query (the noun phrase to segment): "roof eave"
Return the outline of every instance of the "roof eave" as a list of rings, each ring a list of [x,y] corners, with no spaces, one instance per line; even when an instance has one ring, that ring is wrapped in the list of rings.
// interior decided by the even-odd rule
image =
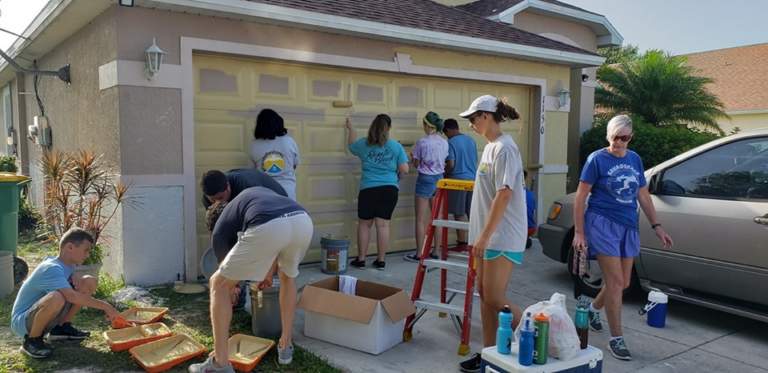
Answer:
[[[539,0],[523,0],[523,1],[495,15],[488,17],[490,19],[513,24],[515,15],[525,10],[530,9],[534,11],[567,19],[577,23],[583,24],[591,28],[597,35],[597,47],[618,46],[623,43],[623,37],[605,16],[576,9],[561,6]]]
[[[25,30],[20,34],[27,39],[19,38],[7,49],[6,53],[22,65],[29,64],[19,60],[20,56],[26,61],[38,59],[42,57],[90,22],[113,4],[109,1],[99,2],[64,0],[49,0]],[[0,59],[0,85],[4,85],[15,77],[16,72],[4,59]]]
[[[366,37],[435,46],[466,51],[472,51],[487,54],[524,58],[578,67],[599,66],[604,59],[597,55],[568,52],[545,48],[445,33],[333,15],[249,1],[231,0],[138,0],[138,5],[171,10],[187,10],[194,9],[201,14],[222,15],[248,20],[255,20],[354,35],[361,35]]]

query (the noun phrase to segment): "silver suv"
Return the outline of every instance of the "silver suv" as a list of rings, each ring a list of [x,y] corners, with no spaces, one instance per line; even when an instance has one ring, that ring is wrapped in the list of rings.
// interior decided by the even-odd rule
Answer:
[[[674,248],[664,249],[654,234],[644,214],[640,214],[640,231],[641,253],[635,264],[634,285],[647,290],[651,288],[661,289],[672,298],[768,322],[768,128],[728,136],[700,146],[647,170],[645,174],[658,218],[675,242]],[[539,237],[545,254],[552,259],[566,263],[571,271],[573,227],[573,203],[575,194],[569,194],[551,205],[547,222],[539,228]],[[583,277],[574,276],[576,291],[594,297],[602,285],[602,278],[596,263],[592,263]]]

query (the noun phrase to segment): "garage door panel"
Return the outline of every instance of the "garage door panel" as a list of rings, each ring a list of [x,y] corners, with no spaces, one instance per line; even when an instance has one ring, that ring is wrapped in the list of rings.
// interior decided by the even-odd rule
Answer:
[[[247,150],[243,145],[242,139],[245,137],[245,129],[242,124],[222,123],[201,123],[197,126],[195,136],[201,141],[196,141],[196,150],[200,152],[216,151],[233,152],[243,152]]]
[[[331,156],[340,156],[345,155],[346,143],[341,126],[328,128],[308,127],[304,128],[303,144],[307,147],[302,149],[302,153],[306,154],[306,159],[316,155]]]
[[[197,178],[209,168],[226,169],[250,166],[249,149],[258,112],[265,108],[272,108],[283,117],[289,132],[300,148],[301,163],[297,169],[298,198],[300,203],[309,211],[315,224],[315,234],[306,260],[317,260],[319,256],[319,239],[322,234],[351,237],[355,246],[357,196],[360,177],[360,161],[347,150],[344,117],[350,116],[360,138],[364,137],[373,118],[380,113],[387,113],[394,120],[390,137],[404,145],[409,156],[413,144],[424,135],[420,120],[427,111],[435,111],[443,117],[459,119],[461,130],[475,139],[480,153],[486,141],[471,131],[468,122],[457,116],[480,94],[505,95],[521,114],[521,120],[504,124],[504,129],[514,137],[525,157],[525,139],[528,131],[530,91],[528,87],[403,75],[224,56],[196,55],[194,61],[197,92],[195,99],[196,144],[195,169]],[[414,190],[417,171],[413,170],[400,181],[399,200],[393,215],[391,238],[391,250],[413,249],[414,245]],[[208,245],[208,235],[204,223],[204,210],[200,206],[197,211],[199,253]],[[351,101],[353,105],[348,108],[333,107],[333,101]],[[369,252],[376,253],[375,234],[372,234]]]

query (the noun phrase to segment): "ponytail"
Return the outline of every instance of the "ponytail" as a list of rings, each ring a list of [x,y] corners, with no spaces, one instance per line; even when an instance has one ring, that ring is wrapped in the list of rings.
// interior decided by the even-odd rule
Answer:
[[[511,106],[506,103],[506,97],[498,100],[496,111],[492,113],[494,120],[498,123],[508,120],[514,120],[519,119],[519,115],[517,111]]]

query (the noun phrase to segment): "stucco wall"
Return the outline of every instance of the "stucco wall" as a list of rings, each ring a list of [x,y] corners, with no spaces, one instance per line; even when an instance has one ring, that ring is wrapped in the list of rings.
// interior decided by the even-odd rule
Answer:
[[[102,154],[105,161],[114,166],[116,172],[120,173],[120,135],[118,125],[118,92],[116,88],[100,91],[99,86],[98,66],[115,59],[117,54],[116,43],[116,26],[114,18],[114,8],[106,11],[44,56],[38,60],[38,68],[46,70],[56,70],[66,64],[71,66],[71,85],[67,84],[54,77],[46,76],[39,78],[38,88],[52,132],[54,150],[71,151],[82,149]],[[26,138],[26,126],[32,124],[33,117],[41,113],[34,95],[34,80],[32,75],[17,75],[16,82],[19,87],[14,98],[19,100],[19,112],[15,123],[19,137],[23,168],[32,178],[32,197],[38,207],[43,205],[43,179],[39,164],[42,152],[41,147]],[[118,257],[122,252],[122,217],[117,214],[106,235],[110,237],[110,253],[113,257],[106,260],[106,270],[116,275],[120,275],[119,266],[110,264],[119,262]]]
[[[550,16],[533,13],[532,11],[526,10],[515,15],[513,25],[517,28],[547,37],[571,45],[575,45],[583,49],[594,51],[597,47],[597,41],[595,33],[589,27],[573,22]]]

